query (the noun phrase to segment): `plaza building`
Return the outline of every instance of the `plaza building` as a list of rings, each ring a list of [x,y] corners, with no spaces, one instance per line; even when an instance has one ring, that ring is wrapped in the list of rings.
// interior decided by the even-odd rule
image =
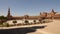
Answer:
[[[34,21],[37,22],[39,22],[39,20],[44,19],[60,19],[60,14],[59,14],[52,9],[52,11],[50,13],[44,12],[41,13],[40,11],[40,14],[37,16],[38,15],[34,16],[29,16],[28,14],[23,16],[12,16],[10,12],[10,8],[8,8],[8,11],[7,16],[6,16],[8,21],[7,22],[11,23],[15,20],[19,23],[24,23],[26,20],[30,23],[34,23]]]

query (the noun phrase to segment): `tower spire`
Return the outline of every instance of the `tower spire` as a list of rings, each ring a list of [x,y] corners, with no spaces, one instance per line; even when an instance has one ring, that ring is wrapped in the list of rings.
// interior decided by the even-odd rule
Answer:
[[[53,8],[52,11],[53,12],[54,12]]]
[[[8,12],[7,17],[9,19],[11,19],[12,15],[11,17],[10,10],[10,8],[8,8]]]
[[[10,8],[8,8],[8,14],[10,17]]]

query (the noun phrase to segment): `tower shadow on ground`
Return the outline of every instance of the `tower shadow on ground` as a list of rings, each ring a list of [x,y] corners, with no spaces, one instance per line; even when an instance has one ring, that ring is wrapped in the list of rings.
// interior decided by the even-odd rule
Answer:
[[[19,28],[10,29],[6,29],[2,30],[4,29],[0,30],[0,34],[25,34],[33,32],[37,31],[35,30],[38,29],[42,29],[46,27],[46,25],[42,26],[35,26],[31,27]]]

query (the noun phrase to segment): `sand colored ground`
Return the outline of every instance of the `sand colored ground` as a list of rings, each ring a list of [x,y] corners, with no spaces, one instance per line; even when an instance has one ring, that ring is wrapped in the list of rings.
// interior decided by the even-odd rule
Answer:
[[[53,20],[53,22],[49,23],[40,24],[32,25],[20,26],[8,27],[2,27],[4,28],[0,27],[0,29],[7,29],[18,28],[30,27],[34,26],[38,26],[47,25],[45,28],[41,29],[36,29],[36,31],[35,32],[27,33],[28,34],[60,34],[60,20]]]
[[[37,29],[37,31],[32,33],[27,33],[30,34],[60,34],[60,20],[52,20],[54,21],[50,23],[46,23],[47,27],[43,29]]]

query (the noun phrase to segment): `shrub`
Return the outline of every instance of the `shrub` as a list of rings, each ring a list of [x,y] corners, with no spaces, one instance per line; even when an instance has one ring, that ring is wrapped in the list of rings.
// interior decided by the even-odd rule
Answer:
[[[3,25],[1,26],[5,27],[9,27],[9,24],[7,23],[3,23]]]

